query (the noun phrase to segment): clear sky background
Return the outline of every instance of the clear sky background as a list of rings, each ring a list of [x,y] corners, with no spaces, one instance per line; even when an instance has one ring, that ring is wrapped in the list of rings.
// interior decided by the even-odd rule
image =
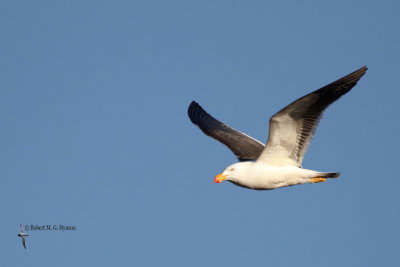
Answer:
[[[55,1],[20,1],[2,0],[0,4],[0,107],[1,129],[0,208],[0,266],[399,266],[400,233],[399,196],[400,176],[399,172],[400,24],[400,1]],[[303,163],[303,167],[323,171],[342,171],[341,178],[327,182],[259,192],[237,187],[228,182],[213,184],[213,177],[237,159],[226,147],[203,134],[187,117],[187,106],[195,99],[211,114],[222,121],[264,142],[267,138],[269,117],[290,102],[365,65],[370,69],[356,87],[327,110]],[[70,225],[78,227],[76,231],[30,231],[25,252],[17,235],[19,225]]]

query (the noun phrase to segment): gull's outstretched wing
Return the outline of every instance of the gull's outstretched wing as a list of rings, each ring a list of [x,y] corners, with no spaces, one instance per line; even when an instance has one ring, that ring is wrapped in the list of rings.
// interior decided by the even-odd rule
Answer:
[[[256,160],[264,149],[264,144],[253,138],[232,128],[225,124],[217,120],[207,113],[199,104],[194,101],[193,100],[188,109],[188,113],[189,117],[193,123],[199,127],[205,134],[219,141],[224,144],[235,154],[239,161]]]
[[[26,237],[22,236],[22,243],[25,249],[26,249],[25,238]]]
[[[21,223],[19,227],[21,232],[22,233],[23,233],[23,231],[24,233]]]
[[[358,70],[322,88],[304,96],[293,102],[271,117],[269,124],[269,137],[266,146],[258,160],[266,164],[281,166],[288,165],[292,165],[300,167],[305,153],[312,139],[323,112],[328,106],[352,89],[368,69],[364,66]]]

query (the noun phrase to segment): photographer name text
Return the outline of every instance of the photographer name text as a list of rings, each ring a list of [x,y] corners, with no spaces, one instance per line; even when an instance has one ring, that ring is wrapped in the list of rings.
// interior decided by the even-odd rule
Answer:
[[[25,226],[25,230],[28,231],[73,231],[77,230],[77,226],[71,225],[64,225],[58,224],[60,225],[40,225],[36,224],[34,225],[30,225],[26,224]]]

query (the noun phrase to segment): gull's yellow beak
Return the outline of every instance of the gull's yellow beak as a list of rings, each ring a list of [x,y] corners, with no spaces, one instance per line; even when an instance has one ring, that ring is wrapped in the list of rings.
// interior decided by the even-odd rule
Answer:
[[[216,183],[220,183],[227,178],[227,176],[222,174],[223,173],[219,174],[214,178],[214,182]]]

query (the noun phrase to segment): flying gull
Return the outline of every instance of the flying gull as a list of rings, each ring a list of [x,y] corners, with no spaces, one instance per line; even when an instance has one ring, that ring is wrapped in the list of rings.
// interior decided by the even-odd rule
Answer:
[[[321,172],[301,168],[304,155],[313,137],[324,110],[331,104],[352,89],[367,70],[365,66],[338,80],[300,98],[285,107],[270,118],[269,125],[269,136],[266,145],[255,139],[215,119],[209,114],[197,103],[193,100],[188,109],[188,115],[192,122],[196,125],[207,135],[219,141],[228,147],[236,156],[240,162],[234,164],[228,167],[220,174],[214,178],[214,182],[219,183],[226,180],[243,187],[259,190],[267,190],[299,184],[325,182],[327,178],[338,178],[341,173]]]
[[[18,236],[21,237],[23,246],[26,250],[25,237],[25,236],[29,236],[29,234],[24,233],[21,223],[19,227],[20,229],[20,233],[18,233]]]

